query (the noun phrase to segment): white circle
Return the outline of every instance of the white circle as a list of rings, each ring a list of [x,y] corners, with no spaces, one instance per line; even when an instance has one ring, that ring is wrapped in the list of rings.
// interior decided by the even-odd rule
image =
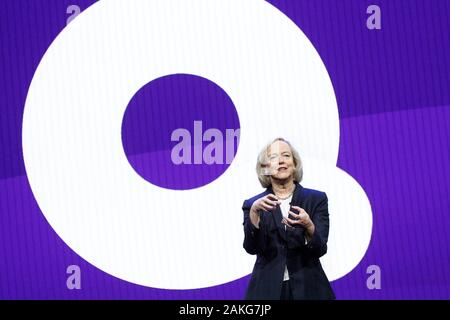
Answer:
[[[58,235],[79,255],[103,271],[126,281],[152,287],[174,289],[200,288],[229,282],[250,273],[254,259],[243,251],[242,205],[243,199],[260,192],[254,170],[255,159],[260,147],[275,136],[285,136],[298,145],[304,155],[335,165],[338,153],[339,137],[339,123],[337,107],[331,82],[321,59],[307,38],[295,24],[266,1],[232,1],[186,0],[164,1],[126,1],[112,0],[97,2],[72,21],[55,40],[45,54],[36,71],[27,96],[23,122],[23,152],[28,179],[41,210]],[[241,126],[241,141],[235,160],[220,178],[201,188],[183,191],[167,190],[148,183],[137,175],[127,160],[121,143],[121,124],[126,107],[133,94],[146,83],[162,76],[176,73],[194,74],[207,78],[221,86],[232,99],[238,112]]]

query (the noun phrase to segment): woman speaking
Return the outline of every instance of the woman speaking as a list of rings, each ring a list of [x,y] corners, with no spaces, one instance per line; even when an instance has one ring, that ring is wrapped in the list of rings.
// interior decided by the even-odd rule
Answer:
[[[327,244],[329,229],[328,199],[324,192],[303,188],[300,184],[303,173],[301,160],[298,153],[289,142],[281,138],[277,138],[263,149],[258,157],[256,169],[259,181],[266,191],[250,199],[244,201],[243,207],[244,217],[244,248],[250,254],[257,256],[246,294],[246,299],[270,299],[274,300],[313,299],[335,299],[334,293],[318,259],[327,252]]]

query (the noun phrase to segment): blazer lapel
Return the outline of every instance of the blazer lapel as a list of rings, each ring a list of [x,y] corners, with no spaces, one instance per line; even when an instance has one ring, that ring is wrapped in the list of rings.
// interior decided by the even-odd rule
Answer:
[[[286,241],[286,230],[285,226],[282,222],[283,217],[280,206],[278,205],[277,205],[275,210],[272,214],[272,216],[277,227],[279,233],[282,238]],[[302,201],[301,200],[303,192],[303,188],[299,183],[295,182],[295,187],[290,206],[298,204]],[[272,187],[268,187],[268,193],[270,193],[274,194]]]
[[[283,219],[283,213],[282,215],[281,210],[280,206],[277,206],[272,214],[276,227],[277,225],[278,232],[282,238],[286,241],[286,230],[285,225],[281,222]],[[300,200],[303,192],[303,188],[299,183],[295,182],[295,187],[294,192],[292,195],[292,199],[289,205],[292,206],[292,204],[296,204],[300,203]],[[275,194],[273,191],[272,187],[267,188],[268,193]]]
[[[285,240],[286,240],[286,236],[284,226],[281,221],[282,221],[282,215],[281,210],[279,205],[277,205],[274,211],[275,212],[269,212],[273,219],[275,225],[276,225],[279,235]],[[267,188],[267,194],[271,194],[275,195],[275,194],[271,186]]]
[[[290,205],[290,210],[292,206],[293,205],[302,207],[301,206],[302,201],[303,203],[303,188],[300,184],[296,182],[296,186],[293,195]]]
[[[286,240],[286,233],[285,226],[282,222],[283,217],[280,206],[278,205],[277,205],[274,212],[272,213],[272,217],[273,217],[279,233],[281,237],[285,240]]]

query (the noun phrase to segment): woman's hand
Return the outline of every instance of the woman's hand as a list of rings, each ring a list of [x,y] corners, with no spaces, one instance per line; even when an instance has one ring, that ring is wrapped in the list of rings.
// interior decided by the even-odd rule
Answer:
[[[254,202],[251,208],[251,210],[259,211],[263,210],[264,211],[273,211],[276,207],[278,205],[281,203],[278,199],[274,194],[269,194],[265,196],[261,198],[260,198]]]
[[[275,211],[276,206],[280,204],[281,203],[278,199],[274,194],[269,194],[265,196],[261,198],[260,198],[254,202],[250,210],[250,218],[253,225],[257,228],[259,228],[259,223],[260,219],[259,214],[260,211],[266,211],[273,212],[274,209]]]
[[[299,225],[305,228],[307,232],[308,240],[309,241],[312,237],[314,233],[315,229],[314,223],[311,220],[309,215],[304,209],[297,206],[292,206],[292,208],[296,210],[298,213],[294,213],[293,211],[289,211],[289,214],[294,217],[291,220],[289,217],[283,218],[282,222],[288,226]]]

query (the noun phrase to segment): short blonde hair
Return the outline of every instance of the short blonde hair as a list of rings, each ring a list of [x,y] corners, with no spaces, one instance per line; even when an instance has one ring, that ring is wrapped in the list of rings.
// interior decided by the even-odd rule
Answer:
[[[292,146],[290,142],[280,136],[269,143],[263,148],[259,154],[257,159],[256,170],[259,180],[263,188],[267,188],[271,186],[271,182],[270,177],[264,174],[265,165],[267,162],[267,154],[268,150],[273,143],[277,141],[282,141],[288,144],[291,150],[294,162],[294,181],[301,182],[303,175],[303,167],[301,159],[296,149]]]

